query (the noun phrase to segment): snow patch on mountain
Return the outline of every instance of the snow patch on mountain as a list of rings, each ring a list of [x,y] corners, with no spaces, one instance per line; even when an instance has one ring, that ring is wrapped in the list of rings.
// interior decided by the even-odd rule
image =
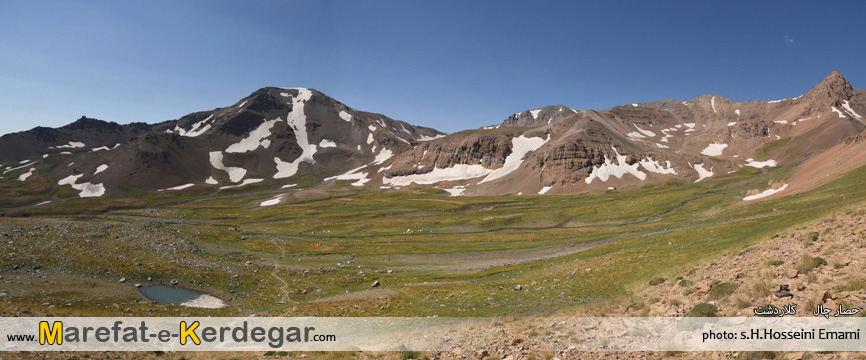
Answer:
[[[744,197],[743,200],[746,201],[754,200],[766,197],[780,192],[784,190],[788,187],[788,184],[784,184],[784,185],[777,189],[768,189],[758,194],[753,195]]]
[[[692,167],[697,171],[699,178],[694,182],[698,182],[702,180],[713,176],[712,168],[709,170],[704,169],[703,165],[705,165],[702,163],[700,164],[696,164]]]
[[[670,161],[666,161],[666,168],[659,163],[658,161],[654,160],[650,157],[645,160],[640,160],[639,162],[642,167],[646,170],[653,173],[662,174],[668,174],[675,175],[678,173],[671,166]]]
[[[277,179],[289,177],[295,175],[301,162],[307,162],[314,165],[316,162],[313,157],[317,150],[316,144],[310,144],[308,139],[306,115],[304,112],[305,102],[309,100],[312,96],[312,92],[307,89],[298,89],[299,93],[297,97],[292,97],[293,106],[292,110],[287,119],[288,124],[293,130],[296,136],[296,141],[298,145],[302,150],[300,156],[291,162],[282,161],[279,157],[274,157],[276,165],[277,171],[272,178]]]
[[[709,156],[718,156],[722,155],[723,151],[729,145],[725,144],[721,144],[715,143],[713,144],[709,144],[706,148],[702,150],[701,154]]]
[[[34,168],[30,168],[28,172],[20,174],[18,178],[19,181],[24,181],[31,176],[36,169]]]
[[[641,163],[637,163],[630,165],[626,163],[627,156],[619,154],[615,147],[612,147],[616,155],[616,163],[614,163],[604,155],[605,163],[597,167],[593,166],[590,175],[585,180],[586,184],[591,184],[594,179],[598,179],[603,182],[606,182],[611,175],[621,179],[626,174],[631,174],[642,181],[646,179],[647,174],[637,169]]]
[[[77,184],[77,180],[84,174],[77,175],[71,175],[65,178],[58,181],[58,185],[70,185],[74,189],[79,191],[79,197],[99,197],[105,194],[105,189],[102,183],[97,184],[93,184],[89,182]]]
[[[351,122],[352,118],[352,115],[344,111],[340,111],[339,116],[339,117],[347,122]]]
[[[845,100],[842,104],[843,108],[847,110],[847,112],[855,118],[859,120],[860,120],[863,118],[858,114],[851,108],[848,100]]]
[[[264,201],[260,202],[260,207],[270,206],[278,204],[283,198],[286,194],[281,194],[271,199]]]
[[[465,186],[458,186],[453,188],[447,189],[442,189],[447,192],[452,196],[460,196],[464,193],[466,189]]]
[[[777,162],[776,161],[771,159],[761,162],[756,161],[752,158],[748,158],[745,165],[748,166],[758,168],[770,167],[777,166]]]
[[[207,122],[213,118],[213,113],[205,119],[194,124],[188,131],[183,129],[178,126],[174,127],[174,132],[176,132],[182,136],[189,137],[196,137],[202,134],[211,128],[211,124],[203,125]]]
[[[833,106],[831,106],[832,111],[838,113],[839,117],[841,118],[845,118],[848,116],[846,116],[839,110]]]
[[[441,134],[431,137],[429,136],[420,136],[415,138],[415,140],[420,141],[427,141],[434,140],[445,137],[447,135]]]
[[[551,139],[549,134],[547,138],[535,137],[528,138],[523,135],[512,139],[512,152],[506,158],[502,167],[493,171],[480,181],[479,184],[501,178],[518,169],[523,162],[523,158],[530,152],[535,151]]]
[[[109,166],[106,164],[100,164],[96,169],[93,175],[95,175],[100,173],[108,169]]]
[[[220,151],[214,151],[209,153],[210,161],[211,165],[216,169],[225,171],[229,174],[230,181],[236,183],[242,180],[248,170],[236,167],[228,167],[224,166],[223,161],[223,153]]]
[[[235,188],[245,186],[250,184],[257,183],[264,181],[264,179],[256,178],[252,179],[245,179],[241,184],[225,186],[221,187],[220,187],[219,191],[220,190]]]
[[[326,181],[333,180],[356,180],[352,183],[350,185],[358,187],[362,186],[370,180],[367,176],[369,174],[365,172],[356,172],[367,166],[366,165],[350,170],[343,174],[323,179]]]
[[[334,141],[325,139],[322,139],[319,144],[319,147],[326,148],[335,148],[337,145]]]
[[[194,186],[194,184],[193,183],[190,183],[186,184],[169,188],[165,189],[164,190],[173,191],[181,190]],[[163,191],[163,188],[160,190],[157,191]]]
[[[635,128],[642,134],[648,137],[655,137],[656,135],[654,132],[647,130],[641,128],[635,124]]]
[[[393,152],[389,149],[385,149],[383,148],[380,152],[375,158],[371,165],[379,165],[383,163],[389,159],[393,156]]]
[[[416,174],[401,176],[396,176],[389,178],[383,178],[383,183],[398,186],[405,186],[413,183],[422,184],[433,184],[442,181],[451,181],[464,180],[476,178],[490,174],[493,170],[485,168],[480,165],[458,164],[448,168],[442,168],[436,167],[430,172],[423,174]]]
[[[249,136],[230,146],[225,150],[228,153],[243,153],[255,150],[260,146],[264,148],[268,148],[270,144],[270,140],[265,139],[271,135],[271,129],[277,122],[282,120],[278,118],[273,120],[263,122],[254,130],[249,133]]]
[[[60,145],[55,147],[49,147],[51,148],[55,148],[59,149],[64,148],[82,148],[86,145],[82,142],[77,142],[69,141],[68,144],[64,145]]]

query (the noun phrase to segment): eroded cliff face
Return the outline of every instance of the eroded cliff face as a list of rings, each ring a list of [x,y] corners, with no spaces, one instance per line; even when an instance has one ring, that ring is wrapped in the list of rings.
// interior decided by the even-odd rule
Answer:
[[[402,176],[414,174],[427,174],[435,168],[449,168],[459,164],[474,165],[480,165],[489,169],[496,169],[502,167],[506,157],[512,152],[512,145],[511,138],[506,134],[498,135],[462,136],[453,136],[445,139],[429,141],[418,145],[402,154],[391,163],[390,171],[385,172],[387,176]]]

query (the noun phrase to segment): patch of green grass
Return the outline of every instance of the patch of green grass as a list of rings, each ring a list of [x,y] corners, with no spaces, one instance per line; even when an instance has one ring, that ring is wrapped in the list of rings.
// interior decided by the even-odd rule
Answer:
[[[650,280],[649,283],[650,286],[654,286],[662,284],[666,281],[664,278],[659,277]]]
[[[787,137],[782,139],[776,140],[769,143],[758,149],[754,154],[755,159],[759,160],[763,160],[769,157],[771,152],[781,148],[788,144],[792,138],[791,137]]]
[[[808,274],[812,270],[818,267],[828,265],[827,261],[822,258],[818,257],[812,257],[807,254],[803,254],[798,262],[797,267],[800,273],[804,274]]]
[[[423,355],[419,352],[415,351],[405,351],[400,354],[400,360],[416,359],[420,359]]]
[[[836,288],[836,292],[856,291],[860,291],[866,289],[866,279],[860,278],[857,278],[849,280]]]
[[[716,306],[712,304],[708,303],[699,303],[683,316],[688,317],[718,317],[718,310]]]
[[[730,296],[737,289],[737,285],[733,283],[727,282],[722,282],[712,287],[712,289],[708,292],[707,297],[708,300],[717,300],[724,299]]]
[[[770,260],[772,261],[767,261],[766,264],[770,266],[775,266],[773,267],[779,266],[785,264],[785,261],[781,260]]]

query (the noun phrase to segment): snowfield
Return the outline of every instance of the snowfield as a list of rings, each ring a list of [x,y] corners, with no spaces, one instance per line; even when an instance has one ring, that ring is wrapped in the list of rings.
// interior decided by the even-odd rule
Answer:
[[[449,189],[442,189],[447,192],[452,196],[460,196],[464,193],[466,189],[465,186],[459,186]]]
[[[8,173],[8,172],[24,168],[32,165],[36,163],[36,161],[29,162],[29,160],[26,160],[22,162],[27,164],[12,168],[11,167],[7,168],[3,171],[3,174]]]
[[[694,182],[699,182],[705,179],[713,176],[714,174],[711,170],[713,169],[708,170],[704,169],[703,165],[705,165],[702,163],[700,164],[696,164],[692,167],[697,171],[699,178]]]
[[[174,132],[176,132],[182,136],[189,137],[196,137],[202,134],[211,128],[210,124],[202,127],[204,124],[213,118],[213,113],[207,118],[199,122],[195,123],[188,131],[183,129],[178,126],[174,127]],[[167,132],[171,132],[169,129]]]
[[[24,173],[21,174],[18,178],[19,181],[24,181],[31,176],[36,169],[34,168],[30,168],[28,172]]]
[[[298,96],[292,98],[293,106],[292,111],[289,115],[287,120],[288,124],[293,130],[296,136],[296,141],[298,145],[302,150],[300,156],[291,162],[282,161],[279,157],[273,157],[276,164],[277,172],[273,176],[274,179],[286,178],[295,175],[301,162],[307,162],[314,165],[316,162],[313,157],[317,150],[316,144],[309,144],[308,134],[306,124],[306,116],[304,110],[305,104],[312,96],[312,92],[308,89],[300,88]]]
[[[380,165],[389,159],[393,156],[393,152],[389,149],[385,149],[383,148],[380,152],[375,158],[371,165]]]
[[[383,178],[383,183],[394,186],[406,186],[413,183],[422,184],[433,184],[442,181],[451,181],[464,180],[476,178],[490,174],[493,170],[487,169],[480,165],[457,164],[449,168],[442,168],[436,167],[430,172],[423,174],[415,174],[403,176],[397,176],[389,178]]]
[[[210,158],[210,162],[213,167],[218,170],[222,170],[227,172],[231,181],[235,183],[241,181],[246,174],[247,170],[242,168],[234,167],[228,167],[224,166],[223,161],[223,153],[219,151],[209,152]]]
[[[420,141],[426,141],[435,140],[447,136],[443,134],[442,134],[432,137],[428,136],[424,136],[416,137],[415,140]]]
[[[365,172],[355,173],[359,170],[367,166],[366,165],[350,170],[343,174],[323,179],[326,181],[333,180],[356,180],[350,185],[358,187],[362,186],[370,180],[367,176],[369,174]]]
[[[512,151],[506,158],[502,167],[493,171],[480,181],[479,184],[498,179],[503,177],[518,169],[522,163],[525,156],[530,152],[535,151],[551,139],[549,134],[546,138],[536,137],[528,138],[522,135],[512,139]],[[426,150],[424,154],[426,156]]]
[[[353,116],[344,111],[340,111],[339,116],[339,117],[347,122],[351,122]]]
[[[657,161],[649,157],[645,160],[640,160],[639,162],[642,167],[648,171],[659,174],[666,174],[677,175],[676,171],[671,167],[670,161],[666,161],[667,169],[663,166]]]
[[[616,155],[616,164],[612,163],[605,155],[605,163],[597,167],[593,166],[591,173],[585,180],[585,184],[591,184],[593,180],[597,178],[602,182],[606,182],[611,175],[621,179],[626,174],[631,174],[642,181],[646,179],[647,174],[637,169],[641,164],[636,162],[636,164],[628,165],[626,161],[627,157],[619,154],[615,147],[612,147]]]
[[[832,111],[838,113],[839,117],[841,118],[845,118],[848,116],[846,116],[839,110],[833,106],[831,106]]]
[[[271,135],[271,129],[277,122],[282,120],[278,118],[273,120],[263,122],[254,130],[249,133],[249,136],[241,140],[237,143],[230,145],[225,151],[228,153],[243,153],[253,151],[257,149],[260,146],[264,148],[268,148],[270,144],[270,140],[265,139]]]
[[[337,145],[334,141],[325,139],[322,139],[319,144],[319,147],[324,148],[333,148],[337,147]]]
[[[784,190],[788,187],[788,184],[784,184],[783,186],[778,189],[768,189],[758,194],[753,195],[744,197],[743,200],[746,201],[754,200],[766,197],[775,194]]]
[[[647,130],[641,128],[635,124],[635,128],[642,134],[648,137],[655,137],[656,135],[654,132]]]
[[[858,114],[851,108],[848,100],[845,100],[842,105],[844,109],[846,109],[847,112],[855,118],[859,120],[862,120],[862,117]]]
[[[715,143],[713,144],[709,144],[706,148],[702,150],[701,154],[709,156],[718,156],[722,155],[723,151],[728,145],[726,144],[719,144]]]
[[[193,183],[189,183],[187,184],[186,184],[178,186],[165,189],[165,190],[170,191],[174,191],[181,190],[194,186],[194,184]]]
[[[65,178],[58,181],[58,185],[70,185],[74,189],[79,190],[79,197],[99,197],[105,194],[105,189],[103,184],[93,184],[89,182],[77,184],[78,179],[84,175],[80,174],[78,175],[71,175]]]
[[[264,179],[245,179],[241,184],[225,186],[221,187],[220,188],[219,190],[227,189],[236,188],[255,183],[258,183],[264,181]]]
[[[760,169],[761,168],[768,167],[772,167],[777,165],[776,161],[771,159],[762,162],[754,161],[754,159],[750,158],[748,158],[745,165],[748,166]]]
[[[81,148],[85,147],[85,144],[82,142],[75,142],[71,141],[66,145],[62,145],[54,147],[50,147],[59,149],[64,148]]]
[[[203,294],[195,299],[179,304],[187,307],[214,309],[221,308],[228,306],[227,304],[220,299],[207,294]]]
[[[96,169],[93,175],[95,175],[100,173],[108,169],[109,166],[106,164],[100,164]]]
[[[260,202],[260,207],[270,206],[278,204],[282,199],[285,195],[286,194],[281,194],[271,199],[264,201]]]

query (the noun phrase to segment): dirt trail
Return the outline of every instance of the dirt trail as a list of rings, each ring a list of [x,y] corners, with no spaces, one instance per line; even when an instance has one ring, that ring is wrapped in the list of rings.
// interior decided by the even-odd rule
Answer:
[[[273,265],[274,269],[269,275],[274,278],[282,284],[280,290],[283,294],[284,301],[287,303],[296,304],[297,301],[292,300],[288,293],[290,293],[288,288],[289,286],[288,282],[281,278],[278,274],[280,268],[278,262],[278,260],[285,257],[286,253],[283,247],[278,245],[276,241],[272,239],[271,242],[279,249],[281,256],[275,259]],[[291,309],[287,309],[279,316],[281,317],[286,316],[295,310],[294,305]]]

